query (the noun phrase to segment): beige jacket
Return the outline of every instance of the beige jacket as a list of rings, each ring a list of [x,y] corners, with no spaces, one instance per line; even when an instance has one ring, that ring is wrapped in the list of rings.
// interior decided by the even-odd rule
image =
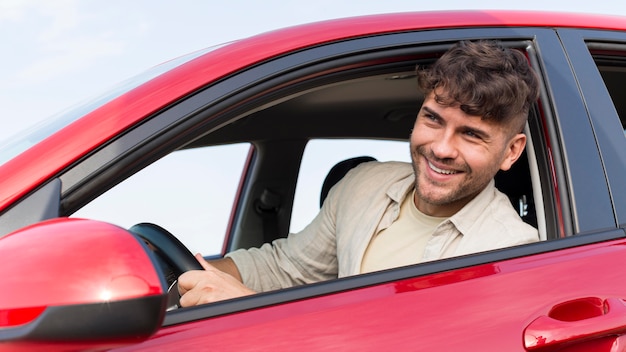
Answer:
[[[226,256],[233,259],[241,274],[245,285],[258,292],[288,287],[358,274],[365,251],[373,235],[386,228],[399,216],[401,201],[414,190],[415,181],[412,164],[399,162],[368,162],[360,165],[348,173],[330,192],[321,210],[314,220],[303,230],[258,248],[234,251]],[[493,180],[484,190],[457,213],[439,225],[427,245],[422,258],[417,258],[415,263],[534,242],[538,240],[537,230],[522,221],[505,195],[496,189]]]

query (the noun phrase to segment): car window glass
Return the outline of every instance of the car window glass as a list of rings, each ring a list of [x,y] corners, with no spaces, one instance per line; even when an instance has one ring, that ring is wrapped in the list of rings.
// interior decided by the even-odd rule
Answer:
[[[620,226],[624,226],[626,217],[626,198],[622,196],[626,193],[626,183],[624,183],[624,175],[626,171],[626,156],[623,152],[626,148],[626,103],[626,49],[625,37],[621,37],[614,41],[591,41],[587,43],[588,48],[597,67],[610,99],[609,101],[598,84],[591,81],[584,81],[581,85],[583,89],[587,88],[586,97],[588,95],[590,115],[593,120],[597,141],[602,153],[603,163],[610,186],[610,191],[617,220]],[[608,208],[602,212],[608,214]]]
[[[307,145],[304,153],[297,184],[290,228],[290,232],[298,232],[308,225],[319,211],[320,194],[324,180],[332,167],[337,163],[350,158],[362,156],[370,156],[375,158],[379,161],[401,161],[410,162],[409,141],[357,140],[333,140],[321,139],[310,141]]]
[[[596,58],[596,63],[616,109],[621,121],[622,127],[626,132],[626,87],[623,85],[626,80],[626,59],[622,56],[602,56],[598,55]]]
[[[174,152],[147,167],[105,193],[72,215],[73,217],[90,218],[113,223],[125,228],[141,222],[151,222],[162,226],[173,234],[194,253],[199,252],[205,255],[213,255],[221,252],[232,206],[249,148],[249,144],[230,145],[199,148]]]

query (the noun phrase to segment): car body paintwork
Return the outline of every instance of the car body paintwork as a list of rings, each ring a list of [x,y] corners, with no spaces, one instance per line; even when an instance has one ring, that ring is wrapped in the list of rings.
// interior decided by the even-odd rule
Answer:
[[[569,250],[557,259],[550,254],[539,255],[529,260],[525,258],[467,268],[449,273],[444,272],[426,277],[405,280],[281,305],[163,328],[152,339],[139,346],[133,346],[132,350],[150,350],[156,348],[172,350],[179,348],[227,350],[322,350],[326,349],[359,350],[401,349],[432,351],[430,350],[515,351],[521,350],[522,331],[536,318],[547,315],[555,305],[572,299],[587,296],[592,286],[600,299],[614,298],[626,289],[621,272],[613,271],[600,278],[596,273],[604,271],[604,262],[596,260],[600,256],[613,263],[625,264],[626,241],[610,243]],[[542,291],[536,288],[549,284],[559,288]],[[597,278],[581,284],[575,277]],[[574,271],[576,275],[554,275]]]

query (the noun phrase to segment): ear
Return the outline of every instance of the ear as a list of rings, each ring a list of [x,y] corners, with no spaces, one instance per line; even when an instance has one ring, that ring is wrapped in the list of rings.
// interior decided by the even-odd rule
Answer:
[[[505,151],[503,159],[499,169],[506,171],[510,169],[512,165],[516,162],[524,150],[526,143],[527,138],[525,134],[520,133],[513,136],[509,142]]]

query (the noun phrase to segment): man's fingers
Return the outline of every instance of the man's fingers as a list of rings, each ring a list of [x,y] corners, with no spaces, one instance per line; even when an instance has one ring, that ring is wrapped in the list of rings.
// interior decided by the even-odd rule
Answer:
[[[194,275],[192,271],[188,271],[179,276],[178,280],[177,281],[178,290],[180,295],[183,295],[188,291],[194,288],[197,282],[197,280]]]
[[[201,297],[197,294],[193,294],[195,293],[192,291],[190,291],[180,296],[179,302],[182,307],[187,307],[194,306],[198,304]]]
[[[205,270],[215,270],[215,267],[208,263],[203,257],[200,253],[196,253],[198,254],[195,254],[195,257],[201,265]]]
[[[195,287],[203,276],[197,274],[204,272],[200,270],[192,270],[184,273],[179,276],[178,281],[178,289],[180,296],[184,295]],[[204,259],[199,252],[195,257],[204,269],[206,271],[211,271],[216,269]]]

